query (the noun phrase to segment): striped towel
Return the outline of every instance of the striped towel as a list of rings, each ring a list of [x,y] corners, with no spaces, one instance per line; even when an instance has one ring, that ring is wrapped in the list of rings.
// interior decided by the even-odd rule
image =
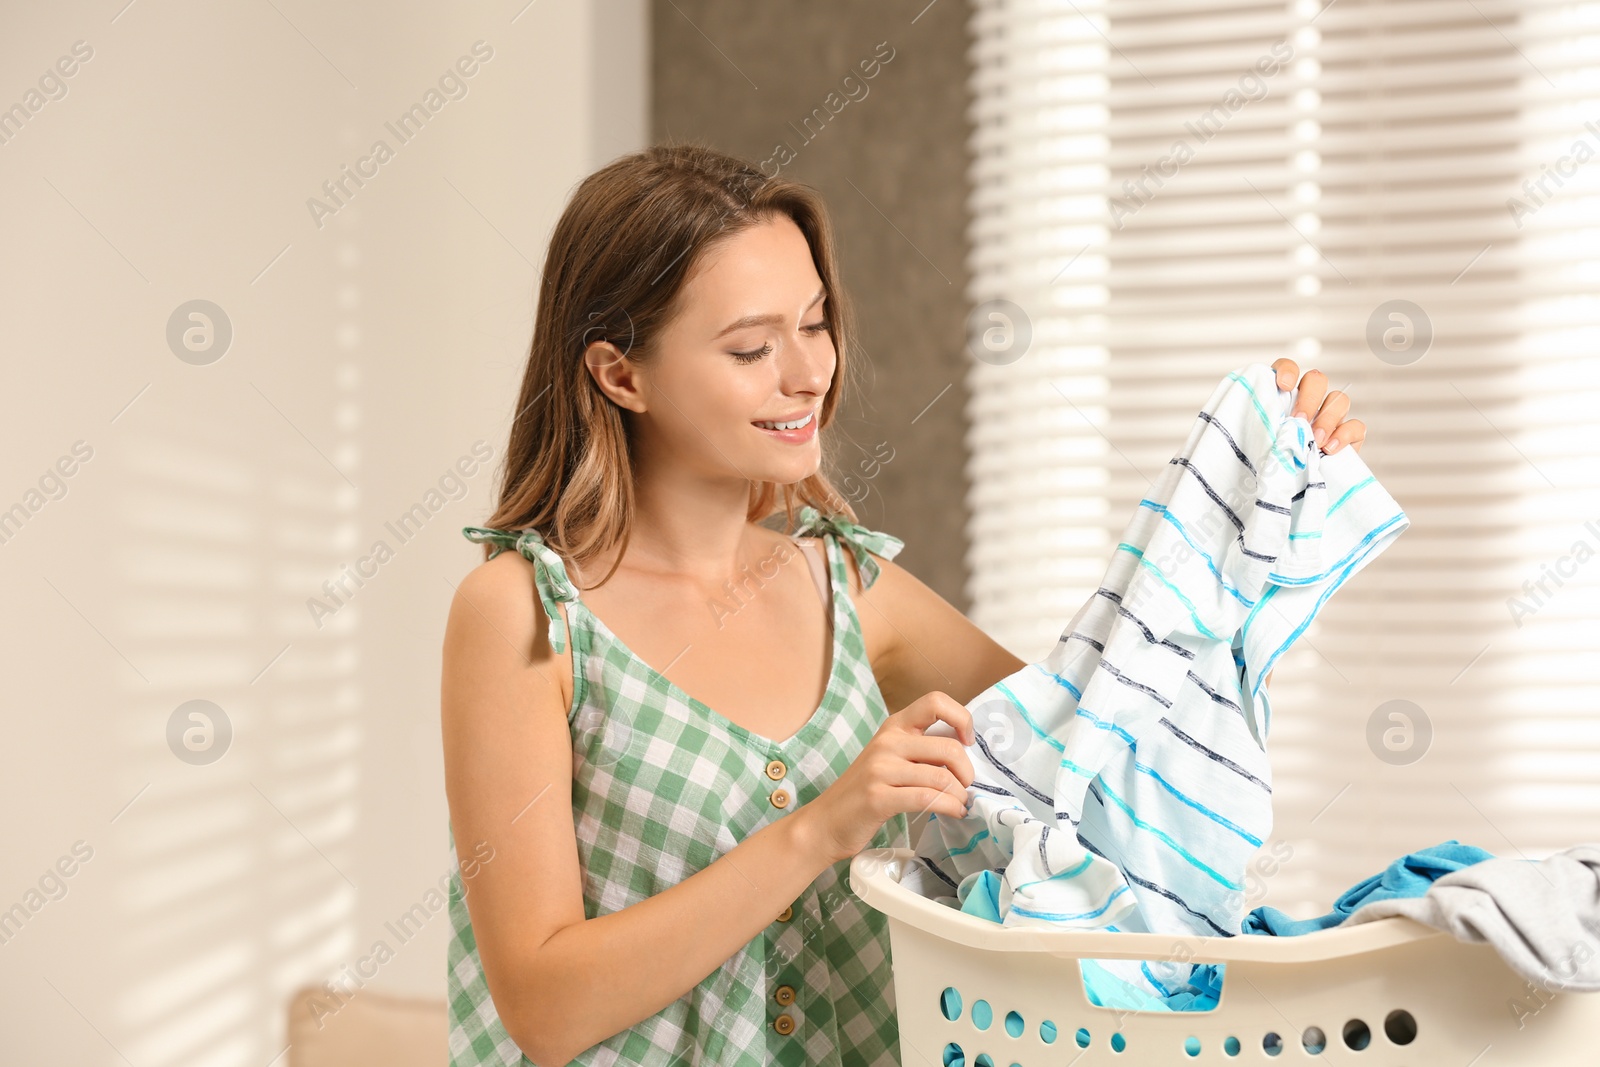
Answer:
[[[1271,367],[1254,363],[1223,378],[1197,418],[1187,441],[1137,508],[1095,594],[1081,607],[1049,656],[998,682],[969,703],[977,739],[968,751],[975,769],[967,818],[931,817],[902,885],[956,907],[999,874],[998,919],[1007,926],[1041,925],[1230,936],[1241,933],[1247,903],[1245,872],[1271,832],[1270,705],[1263,680],[1338,587],[1397,538],[1410,521],[1351,447],[1323,456],[1304,417],[1290,417],[1296,391],[1279,391]],[[1156,997],[1168,996],[1187,968],[1143,961],[1101,961],[1121,978]],[[954,735],[942,722],[928,733]]]

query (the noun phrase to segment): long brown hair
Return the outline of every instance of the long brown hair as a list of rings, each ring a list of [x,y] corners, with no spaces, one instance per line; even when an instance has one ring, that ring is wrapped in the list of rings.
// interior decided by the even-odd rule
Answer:
[[[659,144],[617,159],[585,178],[576,188],[551,236],[540,286],[533,336],[501,475],[497,506],[484,525],[499,529],[535,529],[560,556],[580,563],[620,543],[625,550],[635,511],[630,442],[623,411],[599,389],[584,364],[584,350],[593,340],[610,340],[629,360],[642,361],[652,357],[660,332],[676,312],[681,291],[696,262],[710,247],[777,213],[786,214],[805,235],[826,295],[824,311],[838,356],[834,377],[818,413],[818,433],[828,426],[842,399],[854,345],[854,324],[848,298],[839,281],[832,224],[820,194],[800,182],[766,175],[748,162],[697,143]],[[856,521],[854,512],[821,470],[794,484],[752,481],[747,520],[755,523],[782,510],[791,528],[798,502]]]

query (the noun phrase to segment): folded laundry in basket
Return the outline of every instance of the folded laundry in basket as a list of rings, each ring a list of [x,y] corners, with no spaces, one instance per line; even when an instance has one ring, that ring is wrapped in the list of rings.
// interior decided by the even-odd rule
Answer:
[[[1272,906],[1257,906],[1244,920],[1243,933],[1289,936],[1313,932],[1343,924],[1357,909],[1379,901],[1420,897],[1444,876],[1494,858],[1491,852],[1452,839],[1408,854],[1393,861],[1382,871],[1360,881],[1341,893],[1328,913],[1309,919],[1295,919]]]
[[[1220,935],[1241,933],[1247,865],[1271,832],[1271,771],[1266,751],[1271,709],[1262,681],[1337,589],[1392,542],[1410,521],[1352,448],[1323,456],[1304,417],[1290,416],[1296,393],[1278,390],[1272,368],[1254,363],[1220,381],[1183,446],[1140,502],[1100,583],[1046,657],[1002,680],[970,702],[976,737],[969,753],[976,771],[966,818],[930,818],[901,885],[956,907],[989,872],[999,872],[995,908],[1001,923]],[[1155,997],[1167,992],[1142,961],[1120,961],[1119,975]],[[927,733],[954,736],[942,722]]]
[[[1340,925],[1346,926],[1400,914],[1451,933],[1461,941],[1488,942],[1522,977],[1546,990],[1600,992],[1600,844],[1580,844],[1538,861],[1504,857],[1492,859],[1439,876],[1422,896],[1377,899],[1357,907]]]
[[[1600,992],[1600,844],[1580,844],[1539,861],[1500,857],[1453,840],[1402,856],[1377,875],[1357,883],[1339,897],[1332,912],[1312,919],[1297,921],[1272,907],[1256,907],[1245,920],[1245,933],[1290,936],[1401,915],[1448,932],[1463,942],[1489,943],[1512,969],[1541,990]],[[1203,1000],[1214,1004],[1220,995],[1223,965],[1202,964],[1187,979],[1200,997],[1186,1008],[1203,1010]],[[1085,977],[1093,992],[1093,974],[1085,968]]]
[[[1246,934],[1293,936],[1315,932],[1343,924],[1357,911],[1370,904],[1422,897],[1442,878],[1494,858],[1492,853],[1451,839],[1436,845],[1419,849],[1394,860],[1381,871],[1354,884],[1338,896],[1331,912],[1311,919],[1297,920],[1273,906],[1258,906],[1245,917],[1242,930]],[[1172,992],[1159,1010],[1208,1010],[1219,1001],[1226,964],[1205,963],[1196,965],[1179,992]],[[1084,966],[1084,975],[1091,997],[1100,996],[1096,1001],[1114,1007],[1141,1007],[1118,985],[1099,978],[1094,967]]]

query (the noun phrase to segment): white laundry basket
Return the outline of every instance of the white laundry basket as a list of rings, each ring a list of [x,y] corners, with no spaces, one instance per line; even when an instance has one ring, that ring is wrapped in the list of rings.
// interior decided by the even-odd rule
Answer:
[[[851,859],[850,887],[865,903],[888,916],[902,1060],[905,1067],[1067,1067],[1244,1063],[1345,1063],[1387,1067],[1592,1067],[1600,1064],[1600,994],[1557,993],[1529,983],[1506,965],[1491,945],[1460,942],[1451,934],[1400,916],[1300,935],[1179,936],[1105,931],[1008,928],[922,896],[898,883],[915,856],[912,849],[870,849]],[[1225,964],[1220,1002],[1209,1012],[1151,1012],[1095,1006],[1086,998],[1079,959],[1174,959]]]

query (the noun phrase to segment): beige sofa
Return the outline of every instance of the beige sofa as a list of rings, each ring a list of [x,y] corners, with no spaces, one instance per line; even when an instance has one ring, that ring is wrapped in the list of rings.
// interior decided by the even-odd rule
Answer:
[[[300,989],[291,999],[288,1014],[288,1067],[446,1067],[448,1062],[446,1005],[443,999],[408,998],[361,990],[334,1010],[335,1003],[323,989],[313,986]]]

